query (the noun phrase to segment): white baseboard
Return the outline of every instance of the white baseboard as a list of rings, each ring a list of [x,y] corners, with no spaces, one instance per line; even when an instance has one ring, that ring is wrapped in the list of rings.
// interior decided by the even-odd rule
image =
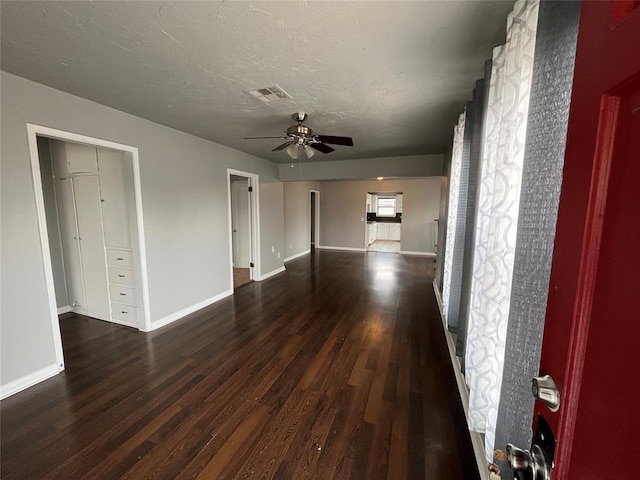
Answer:
[[[402,250],[398,253],[405,255],[423,256],[432,258],[436,258],[437,254],[433,252],[429,252],[409,251],[402,251]]]
[[[72,311],[71,307],[67,305],[68,306],[58,307],[57,312],[58,315],[64,314]]]
[[[4,385],[0,385],[0,399],[4,399],[38,383],[56,375],[61,372],[64,368],[57,365],[53,364],[12,381]]]
[[[441,316],[441,319],[449,353],[453,368],[460,397],[463,407],[465,415],[465,421],[468,417],[469,399],[469,392],[463,375],[461,371],[461,366],[458,358],[455,352],[456,349],[451,334],[446,327],[446,321],[443,314],[442,299],[436,281],[434,279],[433,287]],[[484,441],[481,434],[473,431],[469,431],[473,449],[481,480],[489,480],[488,462],[485,455]]]
[[[350,251],[365,252],[366,250],[367,249],[363,248],[343,247],[331,246],[320,246],[317,248],[322,249],[331,250],[346,251]]]
[[[233,294],[233,289],[229,289],[217,295],[198,303],[174,313],[152,322],[150,331],[156,330],[180,319],[188,315],[208,306],[221,300]]]
[[[139,325],[136,321],[135,323],[131,322],[125,322],[123,321],[112,317],[111,320],[101,320],[103,321],[107,321],[107,322],[129,327],[134,328],[137,330],[139,329]]]
[[[310,249],[294,255],[293,255],[284,259],[284,263],[286,263],[297,258],[301,257],[310,253]]]
[[[274,270],[263,275],[262,274],[258,281],[262,281],[267,279],[273,276],[283,272],[287,269],[283,266]]]

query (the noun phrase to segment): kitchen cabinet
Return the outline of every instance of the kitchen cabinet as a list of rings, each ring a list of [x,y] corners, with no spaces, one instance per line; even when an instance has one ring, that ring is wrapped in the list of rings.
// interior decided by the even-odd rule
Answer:
[[[368,223],[367,226],[367,245],[369,245],[376,241],[377,237],[377,224],[375,223]]]
[[[390,226],[392,226],[388,223],[378,223],[377,226],[377,239],[383,240],[387,240],[390,239]]]
[[[401,238],[401,224],[390,224],[390,228],[389,239],[399,241]]]

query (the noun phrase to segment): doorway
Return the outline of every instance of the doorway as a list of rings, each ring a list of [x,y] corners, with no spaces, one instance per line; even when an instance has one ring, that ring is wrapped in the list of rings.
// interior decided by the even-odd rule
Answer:
[[[257,192],[258,176],[252,174],[228,169],[229,214],[231,255],[230,255],[232,286],[233,290],[250,283],[259,278],[256,267],[257,263]]]
[[[310,251],[313,255],[315,249],[319,247],[319,199],[320,191],[310,190]]]
[[[366,207],[365,250],[368,251],[394,253],[399,253],[401,244],[402,214],[403,196],[403,192],[367,192],[366,197]]]
[[[81,313],[96,312],[93,316],[110,322],[128,325],[143,331],[151,331],[141,194],[138,148],[32,124],[27,124],[27,134],[42,254],[56,358],[60,370],[64,369],[64,360],[58,315],[67,311]],[[123,209],[128,216],[127,228],[113,229],[107,225],[118,218]],[[129,197],[125,200],[117,198],[118,182],[125,181]],[[61,155],[69,155],[55,164],[50,156],[53,142]],[[112,281],[120,266],[122,278],[133,283],[128,285]],[[69,235],[66,265],[62,245],[62,235]],[[57,196],[71,207],[62,212],[58,209]],[[129,241],[127,248],[109,244],[121,242],[125,235]],[[103,192],[116,194],[114,203],[106,201]],[[99,161],[105,166],[102,180],[97,175]],[[84,239],[80,232],[79,222],[86,233]],[[54,178],[61,183],[56,193]],[[112,265],[122,261],[125,265]]]

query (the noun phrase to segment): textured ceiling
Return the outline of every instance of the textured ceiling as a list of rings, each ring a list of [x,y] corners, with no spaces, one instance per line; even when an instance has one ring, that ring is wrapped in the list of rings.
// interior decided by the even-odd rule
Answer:
[[[490,56],[491,48],[503,40],[506,17],[514,2],[476,1],[316,2],[266,1],[178,2],[113,2],[1,1],[1,69],[35,81],[273,161],[287,162],[286,152],[269,152],[279,140],[242,140],[246,136],[278,136],[293,123],[289,115],[300,110],[310,114],[306,124],[319,134],[353,136],[355,147],[339,147],[329,155],[317,154],[314,159],[335,160],[443,152],[450,139],[453,123],[469,97],[475,80],[483,75],[483,61]],[[243,90],[266,87],[277,84],[294,98],[263,104],[247,95]]]

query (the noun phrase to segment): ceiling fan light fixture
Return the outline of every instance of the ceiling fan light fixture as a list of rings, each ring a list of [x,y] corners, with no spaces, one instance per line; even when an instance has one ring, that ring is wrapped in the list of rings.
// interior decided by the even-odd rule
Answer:
[[[299,153],[298,146],[297,142],[290,145],[290,146],[286,148],[286,152],[289,156],[290,158],[295,160],[299,158]]]
[[[315,155],[315,151],[313,148],[308,145],[304,147],[304,151],[308,159],[310,159]]]

